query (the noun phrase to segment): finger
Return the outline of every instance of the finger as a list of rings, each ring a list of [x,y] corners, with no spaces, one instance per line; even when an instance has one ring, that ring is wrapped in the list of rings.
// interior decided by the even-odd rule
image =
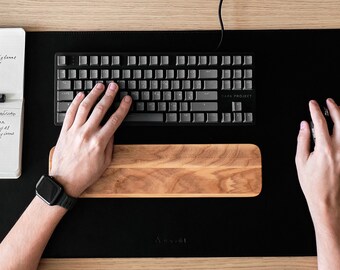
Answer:
[[[312,120],[314,125],[315,139],[315,148],[319,145],[323,145],[329,142],[330,138],[326,121],[322,112],[318,104],[315,100],[311,100],[309,103],[309,107],[311,115]]]
[[[308,159],[310,154],[310,144],[311,134],[310,130],[309,125],[306,121],[302,121],[300,125],[300,128],[299,133],[297,139],[297,144],[296,155],[295,160],[298,167],[302,166]]]
[[[69,107],[66,113],[65,119],[64,119],[62,128],[61,132],[68,130],[72,125],[75,119],[76,114],[80,104],[84,98],[85,96],[83,92],[81,92],[76,95],[76,96]]]
[[[329,98],[325,101],[327,102],[327,106],[329,110],[331,118],[334,124],[333,129],[333,136],[337,138],[340,138],[340,107],[336,104],[334,100],[330,98]]]
[[[86,121],[90,111],[104,90],[105,88],[103,84],[98,82],[95,86],[81,103],[78,109],[74,123],[78,126],[79,126],[83,125]]]
[[[121,102],[118,108],[111,116],[99,132],[100,137],[106,144],[113,135],[124,119],[128,113],[132,102],[132,100],[130,96],[125,96]]]
[[[96,128],[99,126],[107,111],[112,104],[118,90],[118,86],[117,84],[113,82],[109,84],[108,88],[105,93],[105,94],[102,98],[97,104],[91,114],[86,124],[90,127]]]

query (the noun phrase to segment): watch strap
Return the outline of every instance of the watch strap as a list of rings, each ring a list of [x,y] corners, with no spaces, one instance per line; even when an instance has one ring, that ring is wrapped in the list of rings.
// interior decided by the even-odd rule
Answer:
[[[72,197],[66,194],[66,193],[63,189],[63,191],[58,199],[55,204],[63,207],[69,210],[71,210],[75,204],[77,200],[77,198]]]

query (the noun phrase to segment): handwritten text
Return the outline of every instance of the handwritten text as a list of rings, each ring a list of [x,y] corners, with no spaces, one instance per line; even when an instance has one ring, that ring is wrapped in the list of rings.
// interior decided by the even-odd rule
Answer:
[[[12,61],[16,60],[17,56],[15,55],[6,55],[8,54],[2,55],[0,53],[0,64],[2,64],[2,62],[7,61]]]

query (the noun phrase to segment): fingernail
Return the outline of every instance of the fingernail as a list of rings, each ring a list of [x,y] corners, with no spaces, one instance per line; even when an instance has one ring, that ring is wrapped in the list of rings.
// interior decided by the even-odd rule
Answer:
[[[117,88],[117,84],[113,82],[112,81],[109,85],[109,89],[112,90],[116,90]]]
[[[300,128],[301,130],[305,129],[307,125],[305,121],[302,121],[300,124]]]
[[[99,89],[102,89],[103,88],[103,84],[101,83],[97,83],[95,87]]]
[[[131,99],[131,97],[127,95],[127,96],[124,97],[124,101],[128,103],[130,103]]]
[[[328,99],[331,103],[335,104],[335,102],[332,98],[328,98]]]

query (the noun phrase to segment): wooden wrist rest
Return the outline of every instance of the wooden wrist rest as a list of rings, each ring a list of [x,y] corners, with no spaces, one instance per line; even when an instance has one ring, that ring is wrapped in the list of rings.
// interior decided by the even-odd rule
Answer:
[[[165,197],[255,197],[261,192],[262,184],[262,169],[260,149],[256,145],[250,144],[161,144],[153,145],[139,144],[135,145],[114,145],[113,160],[100,179],[83,193],[81,197],[90,198]],[[49,157],[49,169],[52,165],[52,157],[54,148],[52,148]]]

